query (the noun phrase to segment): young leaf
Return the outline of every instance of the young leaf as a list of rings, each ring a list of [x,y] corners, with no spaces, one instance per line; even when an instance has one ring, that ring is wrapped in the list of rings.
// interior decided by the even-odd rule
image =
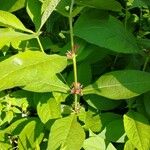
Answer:
[[[3,47],[3,46],[9,44],[7,43],[16,42],[32,39],[37,37],[36,36],[35,34],[27,34],[15,31],[15,30],[7,28],[0,28],[0,48]]]
[[[52,96],[51,94],[47,93],[39,95],[40,96],[38,105],[37,106],[37,111],[38,115],[43,123],[45,123],[51,119],[53,119],[60,118],[61,116],[61,111],[60,106]]]
[[[106,145],[104,139],[98,136],[95,136],[91,137],[85,140],[83,146],[84,149],[87,150],[106,150]]]
[[[52,126],[51,131],[49,137],[48,146],[47,150],[55,150],[59,148],[61,149],[76,150],[80,150],[80,149],[82,146],[85,136],[85,135],[84,131],[80,125],[77,121],[77,119],[75,115],[70,115],[70,116],[60,119],[57,120]]]
[[[85,0],[76,0],[77,4],[89,7],[90,7],[94,8],[92,7],[99,9],[109,10],[114,11],[121,11],[122,8],[120,3],[114,0],[106,0],[108,1],[102,0],[87,0],[89,1]]]
[[[131,111],[129,112],[125,115],[124,116],[124,123],[125,131],[129,139],[136,148],[140,150],[149,150],[150,146],[150,128],[148,120],[142,115],[136,112]]]
[[[18,148],[21,149],[26,150],[31,149],[35,149],[37,142],[39,145],[42,140],[44,135],[43,131],[44,127],[43,129],[43,124],[38,120],[34,120],[30,122],[29,122],[24,128],[21,132],[19,136],[18,144]]]
[[[124,150],[136,150],[136,149],[130,140],[129,140],[125,143],[124,148]]]
[[[32,33],[32,31],[26,28],[18,18],[14,15],[13,14],[6,11],[0,10],[0,26],[9,27],[10,27],[24,31]]]
[[[53,12],[60,1],[61,0],[45,0],[44,2],[43,0],[42,11],[41,9],[42,15],[41,21],[40,30],[44,24],[47,20],[51,13]]]
[[[133,35],[126,30],[125,29],[123,25],[119,20],[112,16],[107,17],[106,13],[102,12],[99,12],[99,13],[91,10],[90,12],[86,12],[80,16],[76,23],[75,22],[74,30],[74,34],[79,37],[85,40],[90,43],[94,44],[98,46],[106,48],[116,52],[123,53],[138,53],[139,49],[137,45],[136,41]],[[100,16],[99,14],[104,14]]]
[[[58,91],[63,92],[67,92],[68,90],[68,86],[63,83],[57,78],[56,73],[58,73],[62,71],[66,66],[67,65],[67,61],[66,57],[61,56],[57,55],[50,55],[50,56],[37,51],[33,52],[34,51],[27,51],[13,56],[8,59],[7,59],[0,63],[0,90],[8,89],[13,87],[20,86],[25,86],[22,88],[29,90],[39,92]]]
[[[124,70],[122,71],[116,71],[108,73],[103,75],[93,84],[88,86],[83,89],[83,94],[95,94],[99,95],[112,99],[126,99],[137,96],[150,90],[150,73],[140,71],[136,70]]]

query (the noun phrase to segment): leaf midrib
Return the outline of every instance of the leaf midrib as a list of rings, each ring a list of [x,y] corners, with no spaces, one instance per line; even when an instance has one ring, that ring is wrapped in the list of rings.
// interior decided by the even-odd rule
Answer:
[[[41,62],[36,63],[28,65],[29,66],[25,66],[21,68],[19,68],[16,70],[10,72],[6,74],[1,78],[0,79],[1,80],[2,80],[8,76],[9,76],[14,73],[18,71],[20,71],[31,67],[39,64],[42,64],[48,61],[48,62],[53,60],[53,59],[57,59],[55,58],[52,59],[52,57],[51,60],[45,60]],[[58,67],[57,63],[55,63],[57,68],[58,68]],[[52,73],[52,76],[56,74],[55,72],[53,75]],[[53,62],[52,61],[52,63],[53,63]]]
[[[85,86],[85,90],[83,89],[84,92],[89,92],[94,90],[98,90],[104,88],[118,87],[119,87],[123,85],[124,85],[123,87],[127,88],[127,89],[129,88],[125,87],[127,85],[135,85],[144,84],[148,82],[146,81],[142,81],[144,82],[136,82],[128,83],[124,83],[120,84],[122,83],[118,84],[120,83],[115,84],[111,84],[104,86],[99,86],[96,88],[95,89],[93,85],[93,87],[89,87],[89,89],[87,86],[87,90]],[[92,85],[91,84],[91,86],[92,86]]]

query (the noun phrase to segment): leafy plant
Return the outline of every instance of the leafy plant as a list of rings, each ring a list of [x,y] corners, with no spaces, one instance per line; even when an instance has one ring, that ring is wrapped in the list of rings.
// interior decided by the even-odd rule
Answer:
[[[150,87],[150,66],[149,62],[150,58],[150,2],[146,0],[67,0],[2,0],[0,3],[0,150],[16,149],[23,150],[28,150],[32,149],[41,150],[106,150],[150,150]]]

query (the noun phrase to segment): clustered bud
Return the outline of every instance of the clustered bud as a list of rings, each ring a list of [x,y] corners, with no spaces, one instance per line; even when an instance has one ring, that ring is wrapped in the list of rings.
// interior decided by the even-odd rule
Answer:
[[[78,46],[79,45],[74,45],[73,49],[69,51],[67,51],[66,55],[68,59],[73,59],[73,58],[76,54]]]
[[[83,85],[80,84],[82,83],[76,82],[78,83],[73,82],[71,92],[71,94],[77,94],[82,96],[83,95],[82,90]]]

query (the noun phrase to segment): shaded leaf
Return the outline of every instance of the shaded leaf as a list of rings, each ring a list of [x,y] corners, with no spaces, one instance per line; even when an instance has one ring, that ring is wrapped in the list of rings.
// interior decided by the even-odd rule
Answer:
[[[124,143],[125,139],[125,135],[124,132],[125,134],[123,123],[122,117],[121,119],[115,119],[110,122],[107,124],[106,125],[104,129],[99,135],[101,137],[109,141],[115,142],[118,143]]]
[[[27,0],[1,0],[0,3],[0,10],[3,10],[11,12],[16,11],[24,7],[25,5],[25,1]]]
[[[149,73],[136,70],[125,70],[121,71],[116,71],[108,73],[103,75],[93,84],[88,86],[83,89],[83,94],[95,94],[103,96],[108,98],[115,99],[126,99],[137,96],[150,90],[150,75]]]
[[[42,3],[40,1],[36,0],[28,0],[27,3],[26,9],[28,14],[30,17],[36,28],[36,30],[38,30],[41,24],[41,17],[42,13],[41,15],[41,9]]]
[[[121,104],[121,101],[114,101],[110,99],[97,95],[88,95],[84,96],[84,98],[89,105],[94,108],[100,110],[109,110],[113,109],[117,107]]]
[[[106,13],[102,12],[101,12],[89,11],[91,12],[86,12],[80,16],[76,23],[75,22],[74,30],[74,34],[79,37],[89,42],[98,46],[106,48],[116,52],[123,53],[138,53],[139,49],[137,45],[136,41],[132,34],[130,33],[126,30],[121,22],[112,16],[107,17]]]
[[[87,0],[89,1],[85,0],[76,0],[77,4],[78,4],[89,7],[100,9],[108,10],[117,11],[121,11],[122,8],[120,3],[114,0],[106,0],[108,1],[102,0]]]

